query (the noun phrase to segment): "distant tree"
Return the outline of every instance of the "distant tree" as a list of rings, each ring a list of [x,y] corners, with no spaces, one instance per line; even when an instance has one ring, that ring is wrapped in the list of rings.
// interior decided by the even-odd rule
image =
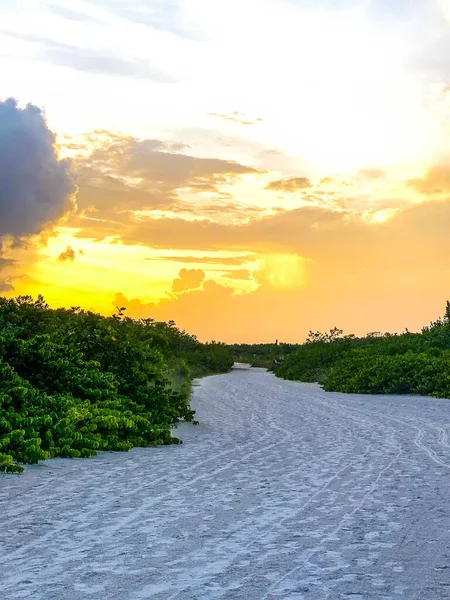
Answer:
[[[429,326],[422,327],[422,332],[424,333],[428,331],[432,331],[439,328],[444,326],[450,324],[450,301],[447,300],[446,303],[445,312],[443,317],[440,317],[434,321],[430,322]]]
[[[323,333],[318,331],[312,331],[310,330],[307,338],[305,343],[329,343],[334,341],[342,337],[343,332],[344,331],[336,327],[335,327],[328,332]]]
[[[446,323],[450,323],[450,301],[447,300],[446,303],[446,307],[445,311],[444,320]]]

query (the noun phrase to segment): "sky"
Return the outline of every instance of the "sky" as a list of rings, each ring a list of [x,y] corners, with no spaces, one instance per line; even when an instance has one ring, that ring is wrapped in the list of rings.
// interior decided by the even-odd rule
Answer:
[[[122,306],[130,317],[169,320],[203,340],[241,342],[304,341],[310,329],[324,331],[336,326],[349,333],[417,330],[443,313],[450,291],[450,20],[450,0],[82,0],[11,0],[0,4],[0,295],[43,294],[51,306],[80,306],[109,316]]]

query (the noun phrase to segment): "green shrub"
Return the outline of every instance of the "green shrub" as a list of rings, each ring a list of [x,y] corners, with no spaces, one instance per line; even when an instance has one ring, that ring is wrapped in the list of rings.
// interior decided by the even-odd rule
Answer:
[[[443,397],[450,397],[450,351],[443,351],[438,354],[408,352],[403,354],[393,355],[382,355],[360,350],[352,353],[345,358],[337,362],[328,372],[324,386],[324,390],[357,393],[382,394],[409,394],[432,395]]]
[[[202,344],[194,337],[176,328],[174,322],[162,323],[149,319],[136,321],[119,315],[107,318],[78,308],[50,310],[41,296],[35,301],[29,296],[8,300],[0,297],[0,472],[20,472],[24,469],[17,463],[33,464],[54,456],[78,458],[93,456],[100,450],[126,451],[135,446],[181,443],[179,439],[172,436],[171,430],[179,419],[193,421],[194,414],[189,405],[192,376],[202,372],[224,372],[232,366],[232,352],[222,344]]]
[[[325,390],[352,393],[391,394],[419,394],[450,398],[450,303],[447,303],[445,316],[423,328],[422,333],[385,334],[373,333],[361,338],[353,336],[343,336],[342,331],[336,328],[325,334],[311,331],[307,342],[286,357],[285,362],[275,369],[276,375],[288,379],[322,383]]]

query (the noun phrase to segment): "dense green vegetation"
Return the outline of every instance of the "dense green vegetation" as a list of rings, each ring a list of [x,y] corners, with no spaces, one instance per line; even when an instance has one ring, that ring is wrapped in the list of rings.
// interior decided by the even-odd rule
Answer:
[[[134,446],[181,443],[171,432],[174,425],[180,419],[192,421],[194,416],[189,404],[192,377],[228,371],[233,363],[231,351],[222,343],[201,344],[195,337],[177,329],[174,323],[156,322],[152,319],[136,320],[125,317],[122,308],[115,316],[107,318],[78,308],[51,310],[41,296],[36,301],[28,296],[12,299],[0,298],[0,472],[20,472],[24,469],[19,463],[34,463],[52,457],[86,457],[95,455],[98,450],[128,450]]]
[[[228,346],[231,348],[235,362],[247,363],[254,367],[259,367],[269,369],[273,369],[275,361],[280,361],[288,354],[292,352],[300,346],[296,344],[280,343],[253,344],[235,344]]]
[[[445,316],[423,328],[421,333],[385,334],[373,333],[361,338],[352,335],[344,336],[342,331],[336,328],[325,334],[318,332],[311,332],[306,342],[286,357],[285,361],[275,368],[276,375],[288,379],[322,383],[325,390],[352,393],[393,394],[419,394],[450,398],[450,303],[447,304]]]
[[[127,450],[133,447],[178,443],[182,441],[172,435],[172,430],[178,420],[193,420],[194,414],[189,405],[192,378],[213,373],[227,372],[235,361],[273,369],[276,375],[288,379],[321,383],[325,390],[352,393],[423,394],[450,398],[450,302],[444,316],[423,329],[421,333],[384,334],[374,333],[359,338],[335,328],[326,333],[310,332],[305,344],[239,344],[228,346],[216,342],[202,344],[195,337],[177,328],[174,322],[157,322],[152,319],[134,320],[125,316],[122,308],[113,317],[106,317],[78,308],[51,310],[41,296],[36,300],[26,296],[13,299],[0,298],[0,472],[21,472],[25,463],[32,464],[51,457],[88,457],[100,450]]]

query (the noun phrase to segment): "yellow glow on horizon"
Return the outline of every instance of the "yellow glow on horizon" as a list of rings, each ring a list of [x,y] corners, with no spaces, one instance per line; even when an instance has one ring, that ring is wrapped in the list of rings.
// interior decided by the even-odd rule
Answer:
[[[85,238],[76,237],[78,229],[61,226],[43,247],[36,241],[30,247],[36,254],[24,277],[14,281],[15,288],[8,296],[43,294],[47,301],[52,307],[77,305],[109,315],[113,310],[112,301],[116,293],[121,293],[130,298],[138,298],[145,303],[156,303],[170,295],[173,282],[182,268],[203,270],[207,278],[232,288],[237,294],[253,291],[257,286],[254,280],[238,280],[222,277],[223,273],[231,273],[233,269],[256,269],[260,263],[257,256],[250,252],[161,249],[154,249],[139,245],[124,245],[111,238],[100,242]],[[62,261],[57,257],[69,247],[74,250],[75,259]],[[229,266],[227,261],[240,261]],[[23,249],[23,261],[27,252]]]
[[[139,296],[147,301],[156,301],[166,293],[178,271],[178,265],[145,260],[149,255],[148,249],[143,246],[126,245],[105,241],[101,242],[74,237],[70,229],[62,229],[57,236],[50,239],[48,245],[39,251],[40,259],[34,263],[30,275],[40,281],[70,290],[80,293],[91,294],[102,306],[109,304],[115,293],[122,292],[134,297]],[[69,246],[74,249],[76,256],[74,261],[62,261],[57,258]]]

